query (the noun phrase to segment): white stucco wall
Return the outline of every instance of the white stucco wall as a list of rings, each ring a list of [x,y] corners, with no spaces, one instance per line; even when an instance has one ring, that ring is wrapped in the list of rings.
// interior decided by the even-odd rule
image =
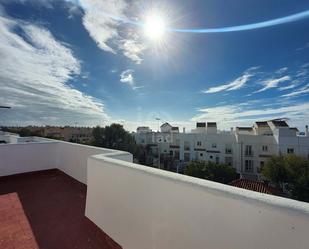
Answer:
[[[50,143],[30,143],[8,144],[0,144],[0,176],[10,175],[15,174],[48,169],[57,168],[57,158],[56,154],[57,152],[56,147],[58,143],[48,142]]]
[[[132,162],[133,158],[130,153],[108,149],[60,141],[45,139],[45,142],[44,142],[9,144],[0,144],[0,176],[9,175],[34,171],[58,168],[64,172],[82,183],[87,184],[87,158],[92,155],[108,154],[112,157],[122,160]]]
[[[59,142],[57,148],[57,162],[58,168],[67,174],[81,182],[85,184],[87,183],[87,158],[92,155],[106,153],[105,149],[96,147],[82,145],[65,142]]]
[[[309,204],[282,198],[261,194],[216,183],[149,168],[104,157],[105,158],[94,156],[88,159],[88,188],[87,193],[86,216],[94,222],[125,249],[203,249],[207,248],[216,249],[228,248],[233,249],[292,249],[309,249],[308,235],[309,223]]]

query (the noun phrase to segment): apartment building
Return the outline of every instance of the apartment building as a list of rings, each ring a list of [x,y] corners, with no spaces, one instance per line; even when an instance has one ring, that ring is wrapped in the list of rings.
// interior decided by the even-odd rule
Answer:
[[[228,164],[236,168],[237,172],[241,174],[243,178],[256,179],[260,177],[260,170],[265,164],[268,158],[273,155],[286,154],[294,154],[308,158],[309,156],[309,145],[308,126],[306,126],[306,132],[303,134],[299,133],[298,128],[290,127],[285,120],[278,119],[268,121],[256,122],[250,127],[239,127],[233,128],[228,132],[218,131],[216,122],[200,122],[196,124],[196,128],[189,133],[184,132],[180,133],[178,127],[175,128],[167,123],[163,124],[160,132],[154,132],[144,128],[142,133],[139,128],[135,134],[136,143],[148,146],[160,157],[169,157],[179,164],[185,164],[190,161],[197,160]],[[158,164],[158,159],[154,158],[154,164]]]
[[[8,127],[12,132],[18,133],[23,129],[29,130],[32,134],[39,136],[53,138],[62,140],[66,141],[84,143],[90,143],[93,137],[92,134],[93,128],[87,127],[62,126],[29,126],[25,127]]]

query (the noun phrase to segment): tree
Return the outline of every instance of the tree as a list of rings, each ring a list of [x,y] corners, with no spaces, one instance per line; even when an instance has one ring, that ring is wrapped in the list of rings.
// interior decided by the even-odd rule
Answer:
[[[93,130],[93,140],[92,144],[99,147],[103,147],[113,149],[127,151],[131,153],[135,156],[137,156],[138,152],[138,148],[132,135],[124,129],[122,125],[118,124],[114,124],[110,125],[103,128],[99,126],[95,127]]]
[[[216,164],[212,162],[200,161],[194,161],[189,163],[185,170],[185,174],[188,175],[195,177],[209,180],[227,184],[228,183],[238,178],[236,171],[233,167],[223,164]]]
[[[30,130],[26,128],[23,128],[19,131],[19,135],[22,137],[28,137],[32,135],[32,134]]]
[[[282,189],[283,189],[284,185],[287,181],[288,174],[287,169],[285,165],[285,160],[283,156],[272,156],[267,162],[265,166],[261,168],[262,175],[264,176],[278,187]]]
[[[309,161],[301,157],[293,155],[288,155],[284,156],[275,156],[270,159],[262,170],[262,173],[264,177],[281,187],[282,191],[284,188],[288,191],[292,198],[303,201],[309,201]]]

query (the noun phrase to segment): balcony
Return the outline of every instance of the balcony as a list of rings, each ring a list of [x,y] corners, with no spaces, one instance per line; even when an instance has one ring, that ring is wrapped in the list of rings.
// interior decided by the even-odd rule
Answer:
[[[253,157],[254,155],[253,151],[245,151],[244,155],[246,156],[244,157]]]
[[[309,204],[279,197],[263,194],[160,170],[131,163],[133,157],[129,153],[51,140],[37,143],[0,144],[0,193],[3,199],[0,203],[0,212],[2,212],[12,196],[15,198],[14,203],[20,203],[19,214],[25,213],[22,224],[28,224],[31,231],[28,235],[27,240],[33,239],[32,248],[111,248],[140,249],[150,248],[157,249],[203,249],[207,248],[216,249],[228,248],[249,249],[265,248],[280,249],[305,249],[309,248],[308,234],[309,222]],[[0,230],[9,219],[5,219],[0,215]],[[14,243],[14,235],[6,237]],[[0,244],[5,240],[0,232]],[[14,219],[9,226],[14,228]],[[9,217],[15,217],[13,212]],[[9,233],[10,229],[4,230]]]
[[[226,148],[225,150],[225,154],[233,154],[233,152],[231,148]]]

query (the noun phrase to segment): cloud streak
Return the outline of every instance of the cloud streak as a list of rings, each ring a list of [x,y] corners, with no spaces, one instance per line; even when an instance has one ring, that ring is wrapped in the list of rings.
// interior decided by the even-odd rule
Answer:
[[[263,82],[264,87],[262,89],[255,91],[255,93],[259,93],[267,90],[273,88],[277,88],[280,83],[285,82],[291,80],[291,77],[289,76],[283,76],[283,77],[272,79],[268,79],[264,81]]]
[[[309,84],[307,84],[307,85],[296,90],[290,93],[283,95],[283,97],[294,97],[305,94],[309,93]]]
[[[221,85],[213,87],[207,89],[202,91],[204,93],[215,93],[225,91],[232,91],[237,90],[245,86],[245,83],[246,85],[254,74],[251,72],[257,68],[250,68],[243,73],[243,75],[228,83]]]

